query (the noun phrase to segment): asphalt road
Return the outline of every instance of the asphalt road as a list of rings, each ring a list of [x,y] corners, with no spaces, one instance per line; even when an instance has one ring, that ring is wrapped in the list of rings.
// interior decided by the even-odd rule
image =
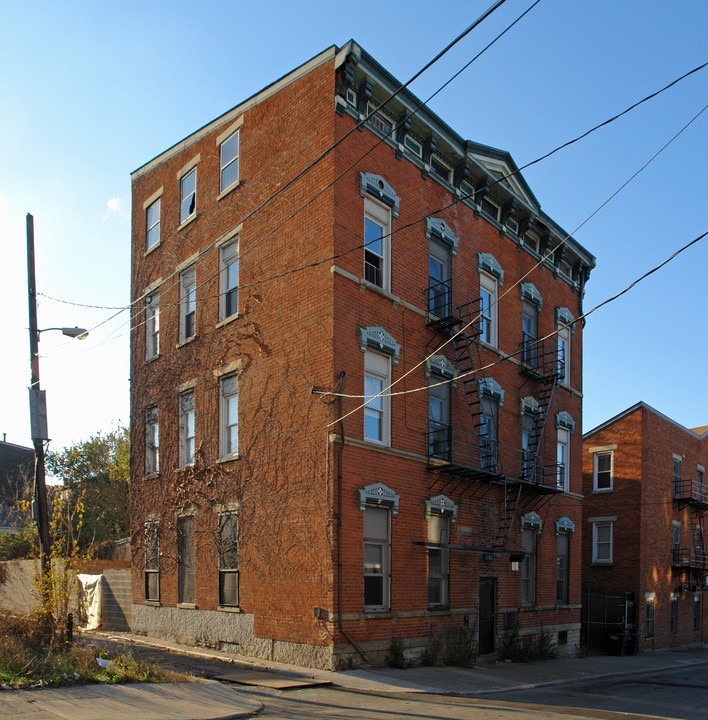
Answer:
[[[594,681],[527,690],[518,690],[505,694],[505,701],[540,704],[549,708],[569,706],[597,710],[610,710],[615,712],[641,714],[664,718],[674,718],[680,720],[708,720],[708,670],[699,666],[634,677],[621,678],[614,681]]]

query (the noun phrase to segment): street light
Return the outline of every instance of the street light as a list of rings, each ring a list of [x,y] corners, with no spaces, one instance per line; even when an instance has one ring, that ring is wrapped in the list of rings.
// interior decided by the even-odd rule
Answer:
[[[31,430],[35,454],[35,473],[33,511],[33,517],[38,529],[40,552],[40,565],[43,575],[48,567],[47,562],[51,548],[46,487],[45,456],[45,442],[49,441],[47,425],[46,394],[40,388],[39,361],[38,345],[41,332],[52,330],[59,330],[66,336],[82,340],[89,334],[86,329],[75,327],[64,327],[37,329],[37,322],[33,216],[27,213],[27,245],[30,354],[31,370],[30,401],[30,414]]]

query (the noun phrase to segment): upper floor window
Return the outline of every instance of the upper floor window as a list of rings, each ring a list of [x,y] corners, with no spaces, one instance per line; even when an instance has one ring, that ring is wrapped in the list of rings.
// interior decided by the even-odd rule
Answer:
[[[222,192],[239,181],[240,136],[238,129],[220,145],[220,192]]]
[[[480,207],[483,213],[494,220],[499,222],[501,211],[500,206],[488,196],[486,196],[481,199]]]
[[[450,165],[438,155],[433,154],[430,159],[430,172],[439,177],[447,182],[451,182],[452,178],[452,169]]]
[[[593,492],[611,491],[613,488],[613,455],[612,451],[595,452],[593,455]]]
[[[180,279],[180,331],[179,340],[183,341],[195,336],[196,302],[196,271],[193,266],[182,273]]]
[[[152,293],[147,299],[146,316],[145,320],[146,340],[146,361],[159,355],[160,351],[160,318],[159,293]]]
[[[220,291],[221,303],[220,312],[222,320],[238,314],[239,253],[239,242],[235,241],[221,247],[220,252],[221,273],[220,280],[221,287]]]
[[[220,457],[226,457],[238,453],[238,402],[237,379],[236,375],[228,375],[220,379]]]
[[[180,224],[196,213],[197,171],[195,167],[182,176],[180,183],[180,196],[181,200],[180,209]]]
[[[157,245],[160,241],[160,223],[161,201],[159,198],[146,208],[146,223],[147,245],[147,250]]]
[[[570,431],[564,427],[557,427],[557,474],[556,478],[557,488],[566,492],[569,490],[569,473]]]
[[[557,374],[559,381],[570,385],[570,330],[566,327],[558,329],[557,340]]]
[[[147,408],[145,414],[145,471],[147,475],[153,474],[159,472],[159,422],[158,409],[155,405]]]
[[[364,229],[364,276],[367,281],[386,290],[390,290],[390,246],[391,242],[390,235],[391,228],[390,217],[390,210],[379,203],[366,199],[365,204]]]
[[[487,273],[480,273],[480,339],[485,342],[496,347],[498,334],[497,329],[497,313],[498,289],[496,279]]]
[[[450,382],[439,375],[431,375],[428,400],[428,456],[450,460],[451,448],[450,403]]]
[[[365,351],[364,388],[365,403],[364,412],[364,440],[385,445],[390,445],[390,397],[387,392],[390,385],[390,358],[377,352]]]
[[[187,466],[194,463],[195,453],[195,415],[194,392],[190,390],[179,395],[179,462],[180,466]]]
[[[680,456],[674,455],[673,458],[673,474],[674,496],[677,497],[681,497],[681,473],[682,459]]]

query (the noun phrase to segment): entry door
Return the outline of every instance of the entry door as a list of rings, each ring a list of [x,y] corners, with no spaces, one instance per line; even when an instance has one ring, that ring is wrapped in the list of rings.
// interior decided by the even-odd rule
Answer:
[[[496,584],[495,578],[480,578],[479,591],[479,654],[488,654],[494,651],[495,641],[495,606]]]

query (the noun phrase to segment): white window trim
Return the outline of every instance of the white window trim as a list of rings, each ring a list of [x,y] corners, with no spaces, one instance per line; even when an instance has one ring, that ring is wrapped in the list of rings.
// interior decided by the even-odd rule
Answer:
[[[569,429],[565,427],[557,427],[557,451],[560,446],[564,446],[564,453],[562,473],[561,479],[562,487],[557,478],[558,489],[562,489],[564,492],[568,492],[570,487],[570,444],[571,434]],[[557,460],[558,462],[558,453]]]
[[[498,282],[496,278],[486,272],[480,271],[480,292],[483,288],[490,294],[489,323],[490,321],[490,336],[488,341],[483,341],[494,347],[498,347]]]
[[[365,350],[364,373],[382,381],[382,391],[379,397],[381,401],[381,439],[367,438],[365,424],[363,436],[365,441],[374,444],[384,446],[390,446],[391,430],[391,399],[389,391],[391,383],[391,362],[390,357],[370,350]]]
[[[613,492],[614,488],[614,453],[612,449],[606,450],[602,449],[593,453],[593,493],[602,493]],[[609,487],[603,488],[598,487],[598,460],[600,456],[605,456],[610,455],[610,482]]]
[[[185,342],[196,336],[196,268],[194,265],[183,270],[180,274],[180,294],[179,317],[179,342]],[[194,325],[192,335],[187,335],[185,326],[186,322],[189,295],[192,288],[194,292]]]
[[[560,382],[566,385],[570,385],[571,353],[571,334],[570,329],[566,326],[562,326],[558,328],[557,337],[558,342],[563,341],[564,345],[563,371],[559,378]],[[560,352],[559,354],[558,360],[560,363]]]
[[[151,252],[161,244],[161,217],[162,213],[161,208],[161,197],[158,197],[145,208],[146,238],[146,253]],[[150,211],[157,206],[157,219],[151,226],[149,219]],[[150,238],[151,230],[156,229],[157,238],[151,243]]]
[[[384,612],[390,609],[391,605],[391,537],[392,533],[391,520],[391,510],[387,507],[381,507],[368,503],[364,510],[364,512],[380,509],[382,512],[386,512],[387,530],[387,535],[385,539],[367,537],[364,532],[364,546],[367,544],[379,544],[383,547],[382,558],[382,604],[370,605],[363,605],[366,611]],[[367,573],[363,573],[363,577],[367,577]]]
[[[611,565],[613,562],[614,524],[614,520],[602,520],[598,519],[592,523],[592,564],[597,565]],[[603,558],[599,559],[598,556],[598,526],[609,527],[609,558],[607,559]]]
[[[146,475],[153,475],[158,474],[160,470],[159,457],[159,407],[155,404],[148,406],[145,410],[145,471]]]
[[[238,316],[239,312],[238,308],[239,304],[239,283],[240,279],[239,274],[240,269],[239,264],[239,243],[238,234],[230,240],[222,244],[219,248],[220,277],[219,318],[221,322]],[[237,278],[235,289],[236,293],[236,309],[234,313],[228,314],[226,306],[228,289],[227,287],[228,267],[235,262]],[[235,256],[228,259],[232,261],[227,265],[224,258],[225,252],[235,247]]]
[[[196,423],[194,389],[189,389],[179,393],[178,398],[179,408],[179,467],[188,467],[194,465],[196,446]],[[192,419],[193,435],[188,435],[187,432],[188,427],[187,418],[191,414]],[[185,409],[183,406],[186,398],[191,395],[191,409]],[[187,452],[191,440],[191,453]]]
[[[391,219],[391,208],[386,205],[368,197],[364,198],[364,219],[368,218],[382,227],[381,250],[381,262],[382,266],[381,271],[381,276],[382,284],[369,283],[375,287],[379,287],[386,292],[391,292],[391,232],[392,228]],[[365,269],[361,276],[365,278]]]
[[[240,184],[241,154],[240,129],[237,128],[223,139],[219,144],[219,185],[220,191],[218,197],[219,199],[225,195]],[[225,144],[235,136],[238,136],[238,150],[236,156],[225,165],[223,165],[222,151]],[[223,178],[224,170],[234,163],[238,163],[238,168],[236,178],[234,181],[223,187]]]
[[[155,291],[146,296],[145,323],[145,339],[146,343],[145,350],[145,357],[146,361],[152,360],[160,355],[160,311],[159,292]]]
[[[238,416],[239,412],[238,407],[238,376],[235,374],[222,375],[219,379],[219,407],[220,419],[219,426],[220,430],[219,445],[219,457],[222,459],[238,457],[238,440],[239,420]],[[236,398],[236,445],[235,449],[227,450],[229,431],[232,426],[228,425],[228,401],[232,398]],[[227,394],[225,384],[233,381],[235,385],[235,392]]]

